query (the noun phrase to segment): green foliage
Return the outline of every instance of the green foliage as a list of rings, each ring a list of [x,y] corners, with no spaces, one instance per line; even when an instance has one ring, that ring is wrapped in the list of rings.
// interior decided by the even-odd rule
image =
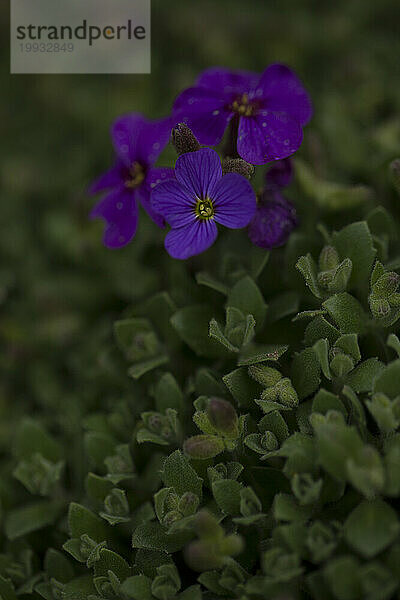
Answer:
[[[13,78],[0,100],[6,118],[1,170],[3,187],[0,286],[1,381],[0,386],[1,511],[0,592],[1,599],[90,600],[256,600],[287,598],[295,600],[390,600],[399,596],[400,400],[400,362],[398,281],[400,265],[399,186],[400,87],[394,75],[398,68],[398,6],[394,0],[323,3],[298,0],[286,11],[277,3],[254,2],[246,12],[237,0],[167,3],[153,0],[153,75],[134,78]],[[162,235],[142,213],[135,243],[115,253],[100,248],[100,226],[86,219],[93,202],[83,189],[109,163],[108,123],[118,114],[136,110],[160,117],[181,87],[190,85],[202,68],[216,64],[261,71],[273,59],[288,63],[300,73],[313,97],[315,113],[295,163],[295,183],[286,191],[297,207],[301,223],[284,248],[267,252],[251,246],[244,231],[232,240],[224,231],[209,252],[184,263],[171,260],[162,249]],[[172,165],[173,156],[167,149],[160,162]]]

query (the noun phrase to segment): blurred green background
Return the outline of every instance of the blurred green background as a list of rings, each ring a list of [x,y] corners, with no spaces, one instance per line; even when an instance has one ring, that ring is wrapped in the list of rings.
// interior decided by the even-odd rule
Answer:
[[[262,0],[152,0],[152,74],[143,76],[9,76],[9,50],[5,42],[2,52],[1,113],[2,133],[1,155],[0,316],[0,451],[6,462],[15,425],[26,415],[38,415],[75,444],[78,458],[80,449],[76,436],[86,412],[116,401],[121,390],[129,385],[122,365],[120,382],[108,375],[113,319],[131,302],[163,287],[160,261],[162,233],[157,232],[144,214],[136,241],[123,250],[112,252],[101,247],[101,224],[88,222],[87,215],[94,201],[85,193],[90,180],[109,166],[112,154],[108,130],[113,118],[127,111],[142,111],[154,118],[168,113],[176,93],[191,83],[199,71],[214,64],[260,71],[273,60],[291,65],[302,78],[314,99],[315,117],[307,129],[301,153],[320,175],[339,182],[372,184],[380,201],[399,214],[387,183],[387,165],[400,151],[400,38],[399,34],[400,4],[397,0],[335,0],[296,0],[273,2]],[[2,40],[8,40],[8,14],[4,6],[1,13]],[[174,157],[170,148],[159,162],[170,163]],[[161,240],[154,250],[154,239]]]

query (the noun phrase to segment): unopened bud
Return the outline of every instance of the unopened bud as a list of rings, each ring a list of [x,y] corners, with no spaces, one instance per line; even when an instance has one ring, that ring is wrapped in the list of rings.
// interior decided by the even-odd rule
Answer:
[[[330,284],[332,284],[334,278],[334,274],[335,274],[333,270],[327,270],[325,271],[320,271],[317,276],[318,282],[321,286],[325,288],[329,288]]]
[[[200,460],[204,460],[215,457],[224,450],[224,445],[221,439],[215,436],[205,434],[191,437],[184,442],[183,447],[185,454],[194,459]]]
[[[261,443],[262,448],[269,452],[271,452],[278,449],[279,447],[279,443],[274,433],[270,431],[266,431],[262,436],[260,440],[260,445]]]
[[[164,515],[163,520],[163,524],[167,527],[171,526],[174,522],[181,520],[182,516],[181,512],[174,510],[170,511]]]
[[[195,571],[200,572],[218,569],[224,564],[224,556],[217,553],[214,542],[205,540],[198,540],[189,544],[185,551],[185,559],[190,568]]]
[[[241,175],[247,178],[247,179],[251,179],[254,173],[254,166],[248,163],[240,158],[225,158],[222,163],[222,168],[223,174],[232,173],[236,173]]]
[[[215,517],[211,513],[206,510],[201,510],[196,516],[194,526],[196,533],[200,536],[204,538],[217,538],[221,536],[222,530]]]
[[[195,513],[199,505],[199,499],[197,495],[191,492],[186,492],[181,498],[179,502],[179,511],[185,516],[191,515]]]
[[[175,148],[178,155],[190,152],[194,152],[200,149],[200,145],[197,139],[190,128],[184,123],[179,123],[172,129],[171,136],[171,141]]]
[[[210,399],[206,412],[209,420],[211,424],[218,432],[227,436],[235,438],[238,437],[238,417],[234,408],[230,402],[215,397]]]
[[[391,307],[387,299],[376,299],[370,296],[369,302],[371,311],[374,317],[378,319],[383,318],[389,315],[391,311]]]
[[[374,285],[372,291],[373,295],[382,296],[387,296],[395,292],[399,285],[400,280],[400,276],[395,272],[387,272],[382,275]]]
[[[275,388],[277,392],[278,398],[279,401],[286,406],[294,407],[298,405],[299,401],[297,393],[292,384],[290,378],[283,378],[276,384]]]

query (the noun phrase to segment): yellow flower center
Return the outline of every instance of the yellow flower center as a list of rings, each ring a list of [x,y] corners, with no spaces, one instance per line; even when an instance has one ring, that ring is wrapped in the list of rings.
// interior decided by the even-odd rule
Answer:
[[[241,116],[253,116],[255,107],[253,103],[249,103],[249,99],[247,94],[243,94],[242,97],[234,101],[231,106],[232,110]]]
[[[134,189],[140,186],[143,181],[145,177],[144,167],[138,162],[134,162],[129,170],[129,176],[130,178],[125,181],[125,185],[127,188]]]
[[[204,199],[198,199],[195,208],[195,212],[197,217],[205,220],[213,218],[215,213],[212,200],[209,197]]]

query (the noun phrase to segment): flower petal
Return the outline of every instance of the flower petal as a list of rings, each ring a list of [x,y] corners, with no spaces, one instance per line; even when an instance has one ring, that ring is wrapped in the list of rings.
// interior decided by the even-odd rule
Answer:
[[[174,104],[173,113],[174,122],[177,123],[181,121],[185,122],[192,130],[201,144],[212,145],[217,145],[221,140],[233,113],[227,107],[227,103],[225,98],[213,90],[207,88],[197,87],[192,87],[182,92],[177,98]]]
[[[213,90],[220,92],[226,96],[238,96],[247,93],[256,87],[260,79],[260,75],[254,72],[242,70],[232,70],[221,67],[213,67],[205,70],[198,78],[196,84],[199,86],[207,87]]]
[[[216,184],[222,176],[222,170],[220,158],[214,150],[207,148],[202,148],[200,150],[183,154],[178,158],[175,167],[175,171],[176,179],[193,195],[194,199],[199,198],[203,199],[207,197],[212,197]]]
[[[190,223],[196,219],[195,211],[196,201],[192,194],[176,180],[170,180],[160,184],[153,190],[151,200],[154,211],[162,215],[171,226],[176,228],[181,227]]]
[[[90,186],[88,190],[90,194],[94,194],[120,185],[122,181],[121,166],[122,168],[121,162],[117,160],[113,167],[98,177]]]
[[[246,178],[238,174],[232,173],[228,173],[219,181],[216,187],[212,198],[215,210],[215,221],[220,224],[233,229],[240,228],[247,226],[255,214],[256,206],[256,196],[251,184]]]
[[[173,168],[161,167],[159,168],[151,168],[148,172],[144,181],[140,187],[136,189],[137,198],[141,203],[143,207],[150,217],[159,227],[164,228],[165,226],[165,219],[159,212],[154,209],[151,199],[151,195],[155,187],[159,184],[175,178],[174,172]]]
[[[137,159],[141,164],[150,166],[154,164],[170,139],[173,122],[171,117],[165,118],[153,121],[147,121],[140,133],[139,138],[138,155]]]
[[[124,246],[132,239],[135,234],[138,220],[138,213],[136,200],[132,191],[122,186],[112,191],[95,206],[90,215],[91,218],[102,218],[106,224],[103,240],[104,244],[110,248],[118,248]]]
[[[264,72],[260,79],[259,86],[266,102],[266,108],[273,111],[280,111],[285,112],[304,125],[311,119],[313,111],[310,97],[297,76],[293,71],[286,66],[281,64],[271,64]]]
[[[210,247],[214,242],[217,236],[217,228],[214,220],[204,220],[196,219],[194,222],[186,226],[170,230],[165,239],[165,247],[168,252],[173,258],[182,259],[186,259],[190,257],[201,253]]]
[[[135,113],[120,116],[113,124],[111,130],[111,135],[116,153],[126,167],[130,168],[135,160],[136,161],[138,157],[138,151],[140,140],[140,134],[145,126],[146,120],[141,114]]]
[[[150,121],[144,118],[141,114],[136,113],[132,113],[121,117],[114,122],[111,133],[115,149],[118,156],[123,162],[126,167],[131,167],[134,161],[138,161],[144,166],[152,165],[156,160],[168,141],[172,126],[172,122],[170,118],[154,121]]]
[[[293,173],[293,168],[291,160],[288,158],[283,160],[275,161],[266,174],[265,179],[267,185],[270,186],[281,188],[288,186],[291,181]]]
[[[296,227],[298,223],[294,206],[278,192],[268,199],[263,198],[257,208],[256,214],[249,226],[248,231],[250,239],[256,245],[268,249],[276,248],[285,244],[292,230]]]
[[[301,145],[303,134],[300,124],[283,113],[279,113],[263,110],[254,117],[241,117],[239,124],[238,140],[237,149],[239,154],[243,159],[252,164],[259,165],[275,160],[286,158],[295,152]]]

